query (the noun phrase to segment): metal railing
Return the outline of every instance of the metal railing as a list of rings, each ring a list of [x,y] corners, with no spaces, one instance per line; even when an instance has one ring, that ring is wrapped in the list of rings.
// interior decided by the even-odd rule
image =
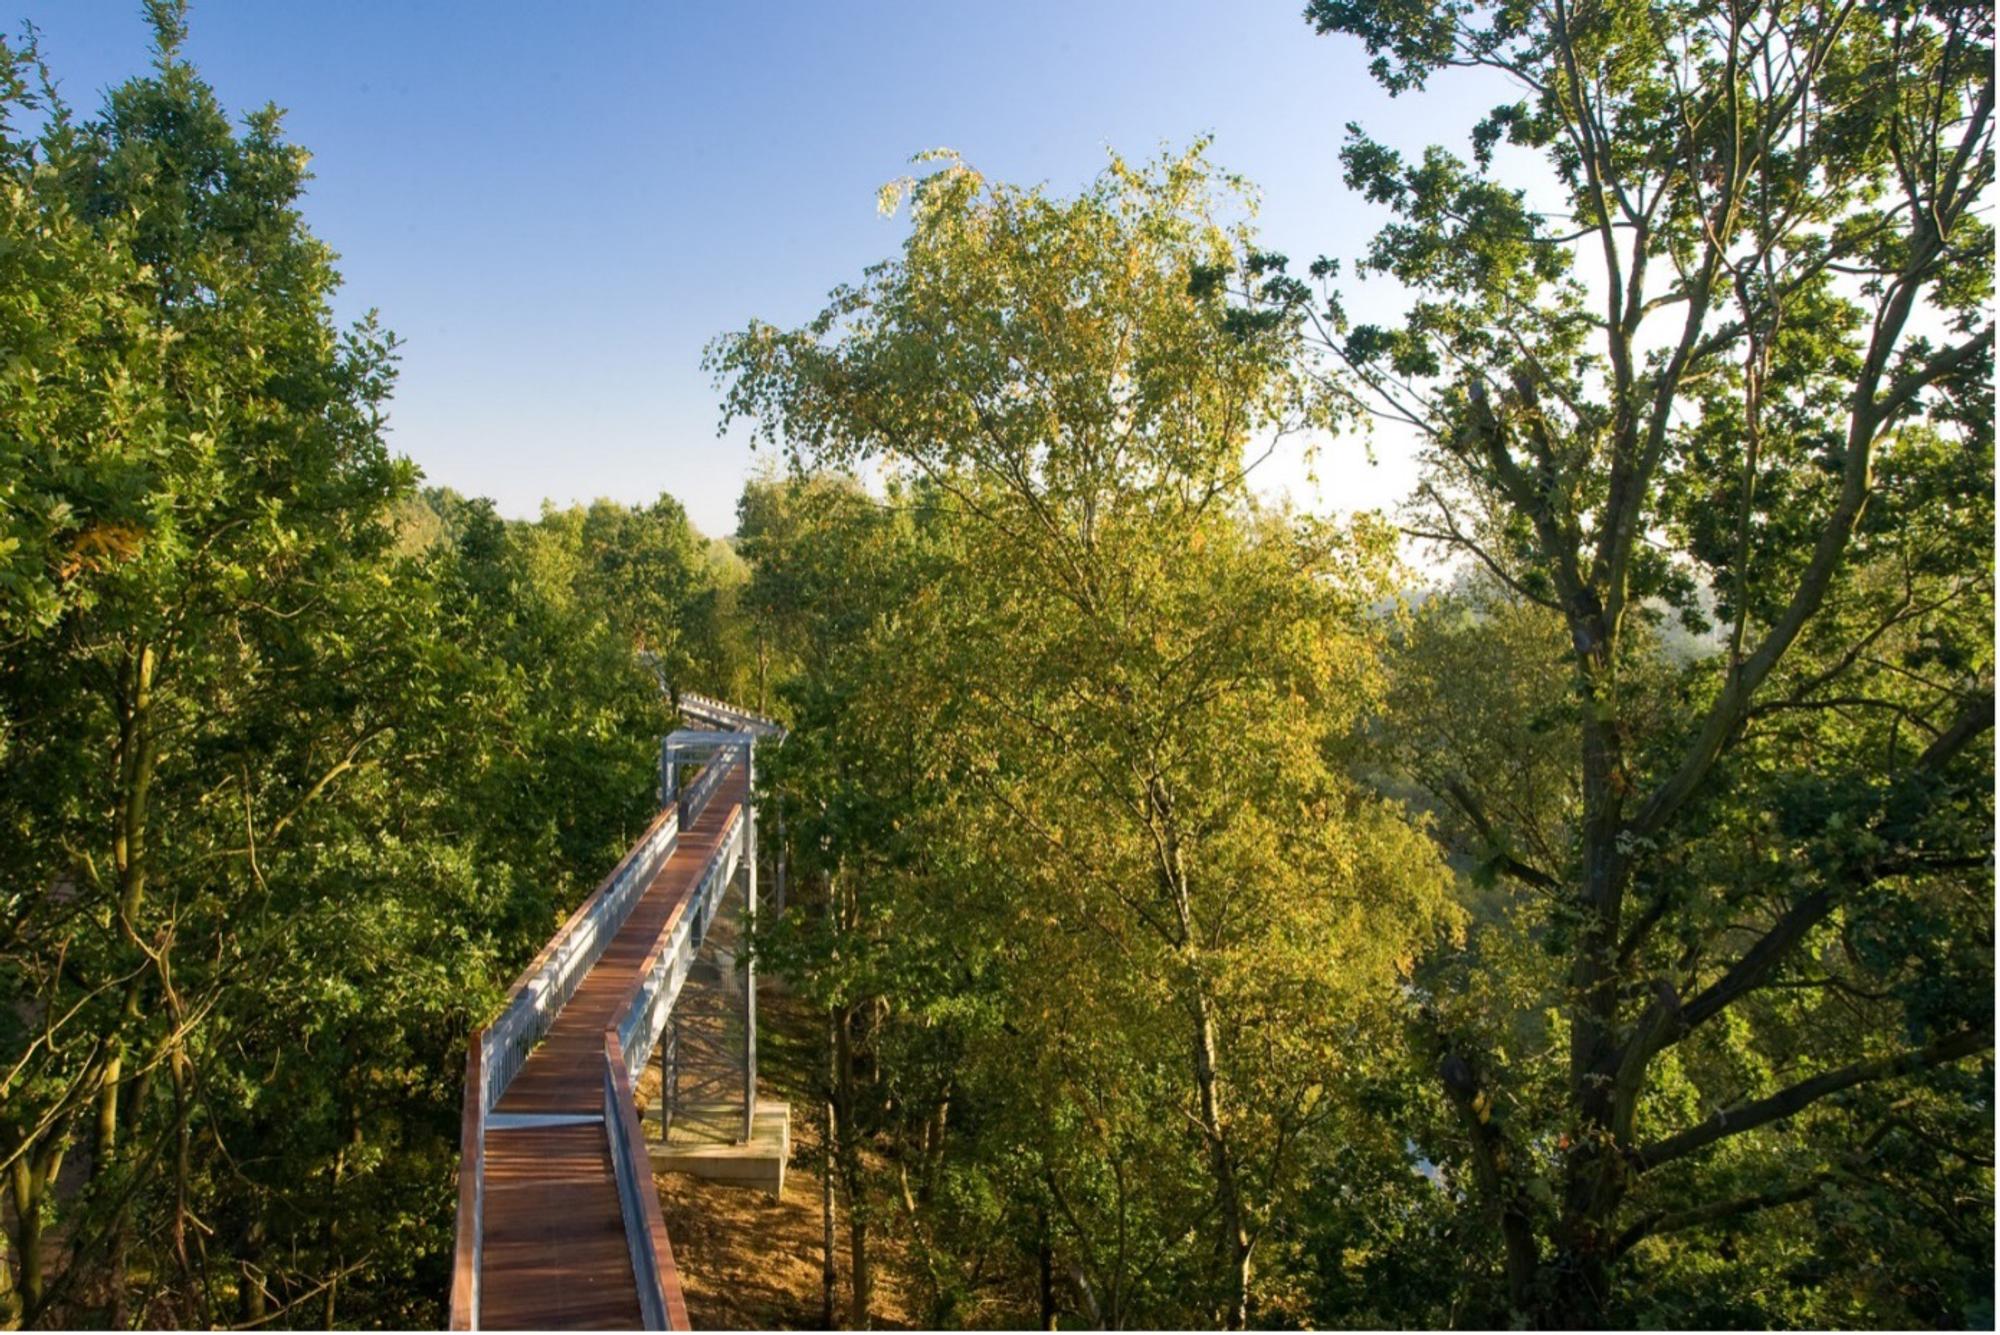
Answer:
[[[485,1066],[482,1105],[490,1111],[531,1051],[620,928],[657,870],[676,845],[681,825],[678,809],[670,808],[657,816],[643,837],[575,913],[516,982],[499,1016],[480,1035]]]
[[[616,1032],[608,1027],[604,1036],[604,1122],[627,1245],[635,1279],[642,1328],[649,1330],[688,1329],[688,1325],[676,1267],[667,1236],[624,1056]]]
[[[677,792],[677,804],[680,824],[684,829],[698,819],[723,777],[742,757],[742,749],[734,745],[719,747],[709,757],[693,783]]]
[[[680,713],[694,722],[728,731],[742,731],[776,739],[782,738],[785,731],[781,725],[766,717],[743,710],[719,700],[692,692],[682,692],[678,697]]]
[[[659,867],[738,763],[750,766],[751,738],[782,740],[785,731],[772,721],[700,695],[683,694],[681,710],[695,724],[748,734],[716,748],[694,783],[667,803],[637,843],[574,913],[511,987],[497,1017],[474,1035],[468,1050],[461,1132],[461,1162],[450,1315],[452,1330],[479,1328],[484,1250],[485,1140],[490,1115],[536,1045],[624,923]],[[644,1324],[651,1329],[686,1329],[687,1317],[631,1089],[668,1022],[677,997],[724,892],[751,844],[747,792],[686,899],[654,946],[605,1035],[605,1100],[603,1117]]]
[[[628,1075],[635,1081],[644,1067],[668,1021],[669,1016],[723,895],[723,889],[737,870],[744,852],[746,824],[743,808],[738,808],[684,906],[646,959],[620,1011],[617,1034],[626,1054]]]
[[[679,1284],[652,1180],[632,1090],[666,1027],[699,945],[744,854],[748,824],[747,803],[737,807],[693,886],[654,945],[606,1029],[606,1119],[626,1235],[644,1319],[652,1329],[685,1329],[687,1322]],[[724,775],[748,756],[734,747],[713,756],[703,777]],[[662,1100],[671,1097],[663,1082]],[[661,1325],[652,1325],[657,1311]]]

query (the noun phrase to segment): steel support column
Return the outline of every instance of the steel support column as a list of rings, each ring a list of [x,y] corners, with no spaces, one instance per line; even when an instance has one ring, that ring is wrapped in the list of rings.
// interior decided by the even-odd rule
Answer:
[[[678,1099],[678,1044],[680,1028],[679,1014],[670,1014],[666,1030],[660,1043],[661,1097],[661,1144],[666,1144],[670,1134]]]
[[[755,955],[752,937],[755,932],[758,876],[758,846],[755,789],[755,747],[753,743],[745,747],[746,784],[746,841],[744,862],[746,870],[741,948],[744,952],[745,972],[745,1054],[744,1102],[742,1141],[747,1144],[753,1138],[757,1084],[757,1056],[756,1047],[757,1003]]]
[[[658,783],[658,807],[662,810],[674,799],[677,779],[677,747],[663,736],[659,742]]]
[[[774,864],[775,880],[773,914],[774,918],[782,917],[786,904],[788,844],[786,838],[782,810],[778,816],[777,831],[779,842],[774,854]]]

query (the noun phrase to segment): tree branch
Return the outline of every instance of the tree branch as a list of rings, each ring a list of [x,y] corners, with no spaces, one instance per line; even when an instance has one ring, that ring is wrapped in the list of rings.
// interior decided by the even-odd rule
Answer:
[[[1635,1172],[1641,1173],[1688,1155],[1708,1145],[1794,1115],[1819,1099],[1855,1086],[1904,1075],[1991,1050],[1994,1038],[1990,1027],[1965,1029],[1921,1047],[1847,1066],[1798,1083],[1768,1097],[1736,1108],[1719,1110],[1707,1121],[1636,1150],[1630,1158]]]
[[[1963,342],[1941,350],[1917,367],[1897,377],[1878,402],[1875,412],[1883,422],[1890,421],[1924,389],[1937,383],[1993,345],[1996,328],[1989,323],[1977,334]]]
[[[1613,1256],[1620,1256],[1648,1236],[1687,1229],[1807,1200],[1836,1178],[1832,1171],[1820,1171],[1800,1182],[1676,1212],[1654,1212],[1641,1218],[1619,1236],[1611,1249]]]
[[[1492,1120],[1491,1092],[1483,1090],[1471,1063],[1456,1053],[1446,1052],[1437,1073],[1453,1106],[1460,1113],[1471,1147],[1475,1175],[1486,1198],[1498,1214],[1510,1292],[1517,1307],[1525,1305],[1541,1261],[1530,1215],[1507,1179],[1508,1156],[1500,1130]]]
[[[1509,852],[1497,835],[1482,806],[1459,777],[1444,779],[1446,792],[1474,826],[1492,855],[1492,865],[1521,881],[1541,889],[1553,891],[1562,889],[1562,883],[1555,877],[1522,861]]]
[[[1828,915],[1835,905],[1835,886],[1824,886],[1796,903],[1716,981],[1686,1004],[1678,1027],[1660,1037],[1656,1050],[1670,1045],[1761,984],[1804,935]],[[1967,700],[1956,717],[1919,758],[1916,768],[1936,772],[1975,738],[1993,727],[1994,699],[1989,690]],[[1859,869],[1850,884],[1868,885],[1887,876],[1920,869],[1923,865],[1897,861]]]

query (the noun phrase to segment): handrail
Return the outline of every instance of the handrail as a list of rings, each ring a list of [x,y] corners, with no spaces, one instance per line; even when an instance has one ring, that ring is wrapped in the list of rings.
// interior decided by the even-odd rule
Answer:
[[[642,1318],[649,1329],[689,1329],[683,1296],[655,1191],[637,1189],[651,1184],[649,1160],[645,1155],[631,1087],[649,1058],[691,966],[694,954],[720,901],[719,887],[725,886],[744,850],[747,822],[740,804],[728,818],[719,841],[688,895],[677,906],[613,1012],[614,1020],[604,1031],[607,1058],[605,1123],[611,1146],[625,1232],[640,1293]],[[716,754],[703,777],[724,774],[746,759],[736,747]]]
[[[481,1031],[485,1060],[483,1103],[487,1111],[497,1103],[528,1054],[628,916],[631,908],[677,841],[680,828],[678,809],[670,807],[657,815],[643,836],[570,917],[514,984],[497,1017]]]
[[[623,1223],[637,1290],[642,1328],[649,1330],[686,1330],[690,1328],[678,1275],[652,1175],[624,1055],[615,1027],[607,1027],[604,1033],[604,1122]]]
[[[684,691],[678,697],[679,711],[700,721],[731,730],[750,732],[780,741],[786,735],[783,726],[770,718],[749,712],[716,699],[697,693]]]
[[[472,1035],[468,1047],[461,1129],[461,1154],[450,1312],[452,1330],[480,1327],[484,1242],[484,1144],[489,1116],[537,1043],[622,926],[658,868],[737,764],[750,765],[751,740],[784,739],[782,726],[698,694],[682,696],[682,709],[693,721],[744,734],[718,746],[692,787],[662,808],[638,841],[574,912],[511,986],[493,1020]],[[651,950],[605,1032],[605,1101],[603,1118],[644,1325],[654,1329],[688,1329],[688,1320],[631,1088],[657,1041],[727,884],[748,845],[748,793],[729,817],[714,851]]]
[[[498,1102],[530,1051],[622,924],[653,873],[677,841],[680,827],[677,808],[669,806],[655,817],[637,843],[572,914],[512,985],[494,1020],[476,1032],[470,1040],[461,1135],[460,1193],[450,1318],[452,1329],[478,1329],[481,1292],[480,1271],[483,1260],[484,1142],[487,1116]]]
[[[482,1088],[480,1043],[476,1035],[469,1047],[461,1132],[461,1160],[450,1309],[450,1329],[467,1331],[476,1327],[479,1305],[480,1276],[483,1259],[484,1166],[483,1161],[484,1110],[473,1093]]]

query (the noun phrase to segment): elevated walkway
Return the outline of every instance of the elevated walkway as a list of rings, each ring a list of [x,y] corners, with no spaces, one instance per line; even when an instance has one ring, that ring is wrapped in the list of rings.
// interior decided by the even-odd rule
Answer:
[[[468,1059],[451,1316],[453,1329],[687,1329],[687,1317],[652,1178],[653,1163],[633,1094],[731,877],[746,868],[745,904],[755,904],[755,822],[750,803],[755,738],[782,735],[766,720],[754,720],[766,731],[728,730],[727,706],[704,701],[700,735],[677,733],[676,763],[663,766],[664,808],[633,849],[560,930],[511,990],[499,1018],[475,1036]],[[754,1097],[754,1039],[746,1046],[744,1098]],[[674,780],[700,755],[700,776],[683,790]],[[737,1124],[764,1121],[762,1105],[747,1119],[741,1097],[732,1106]]]
[[[492,1329],[640,1329],[643,1325],[620,1202],[604,1129],[604,1031],[615,1023],[655,944],[688,906],[701,872],[714,856],[724,829],[739,818],[747,782],[740,761],[702,815],[680,834],[675,847],[496,1106],[487,1131],[488,1176],[480,1325]],[[578,1115],[592,1120],[578,1126],[536,1126],[528,1119]],[[496,1168],[515,1166],[496,1193]]]

